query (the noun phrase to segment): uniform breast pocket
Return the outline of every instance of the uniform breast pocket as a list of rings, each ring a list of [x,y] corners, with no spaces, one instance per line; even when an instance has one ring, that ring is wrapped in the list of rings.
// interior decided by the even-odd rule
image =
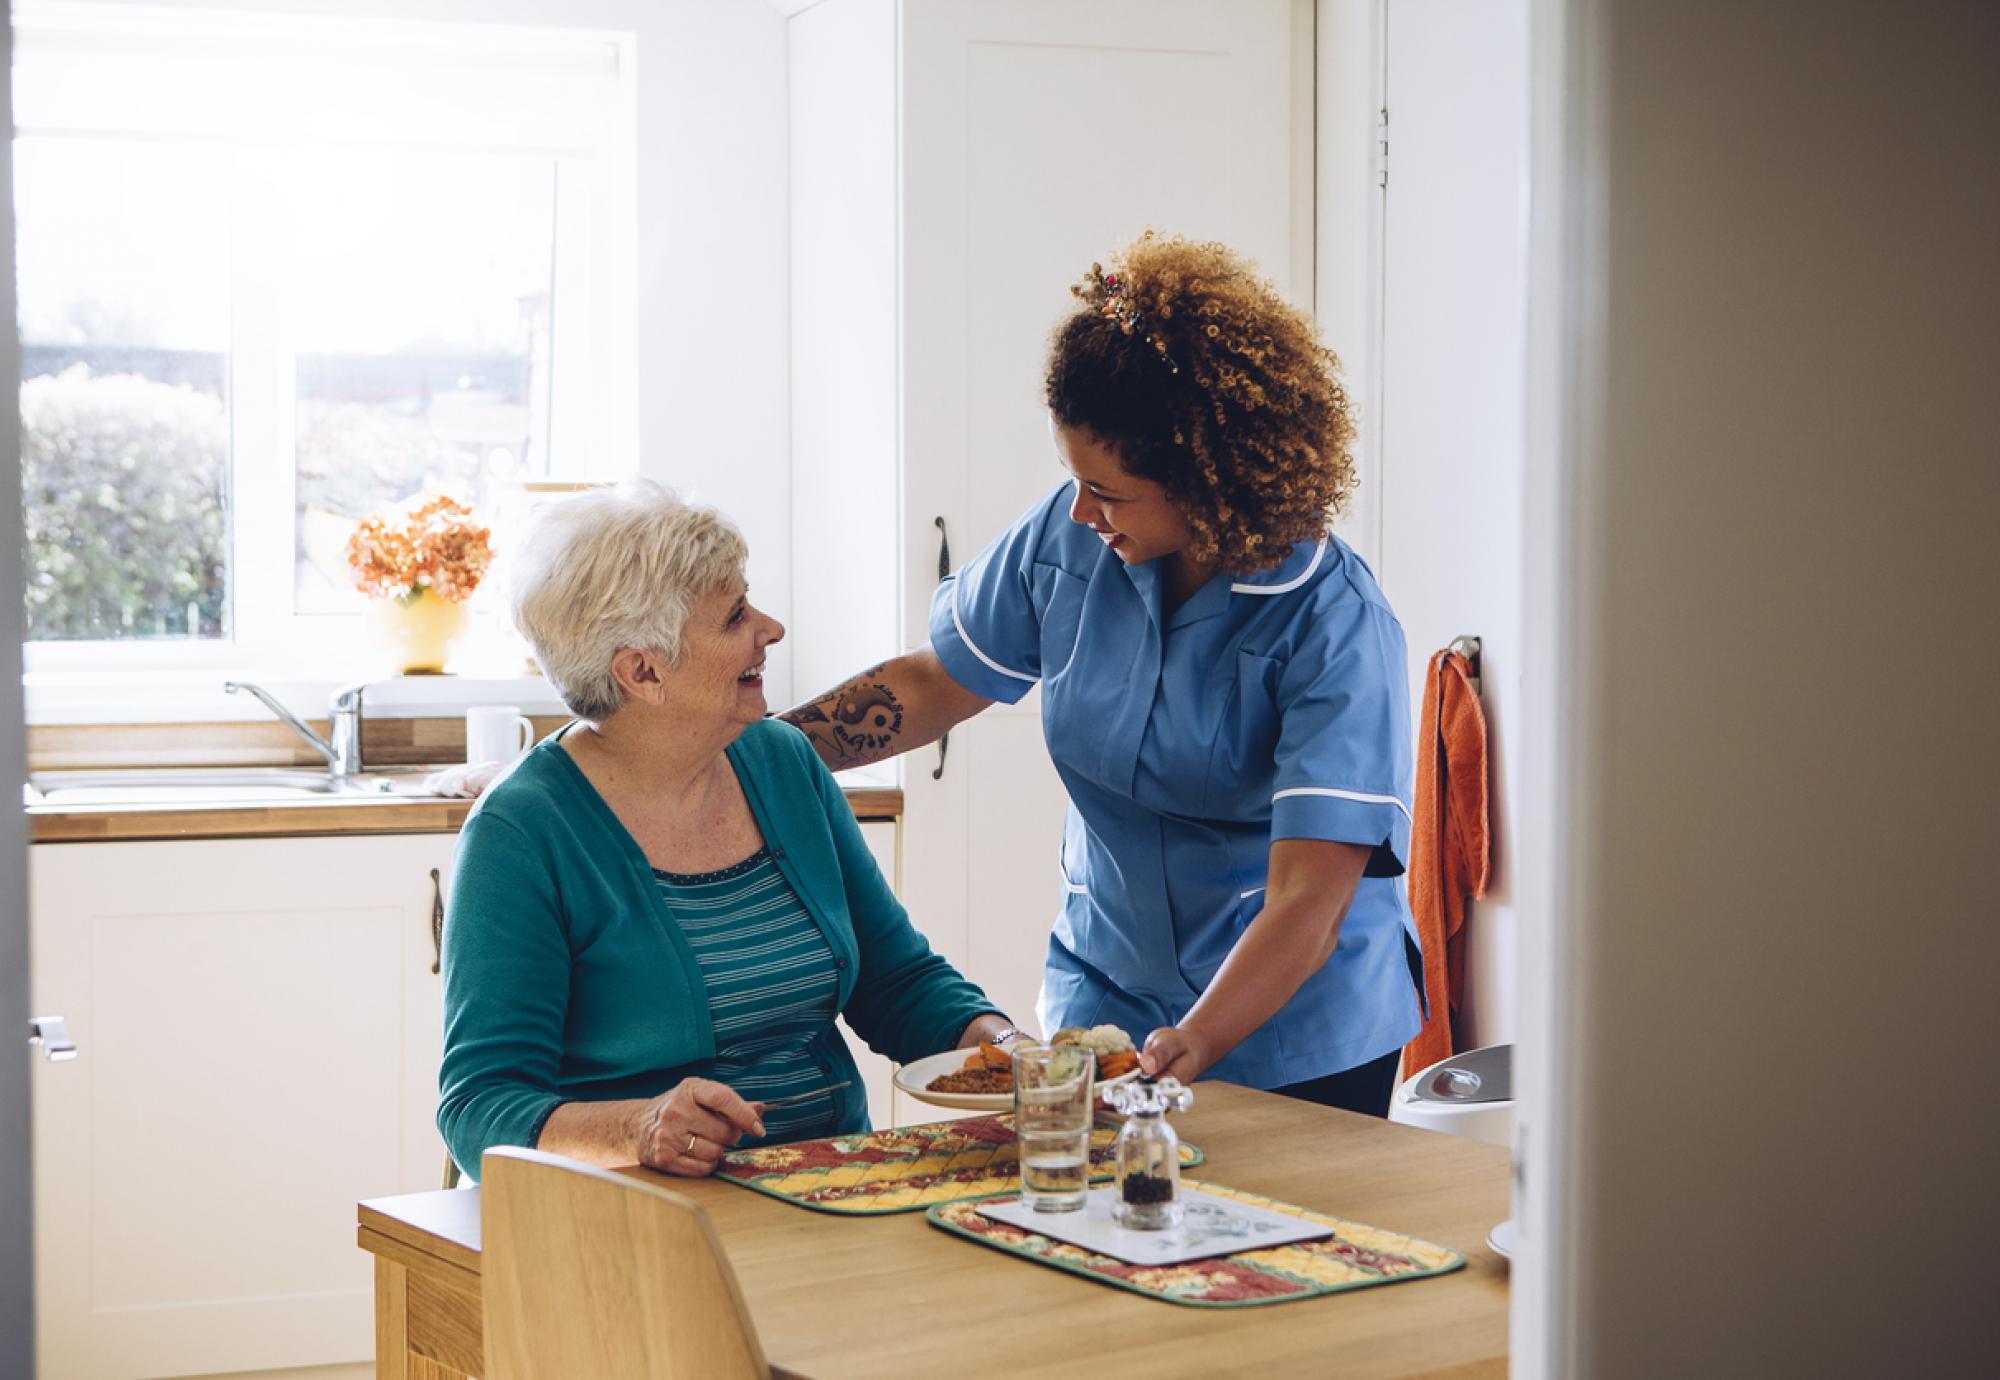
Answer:
[[[1045,683],[1054,680],[1066,670],[1075,652],[1087,583],[1081,579],[1053,566],[1037,565],[1035,570],[1040,618],[1040,647],[1042,678]]]
[[[1226,678],[1216,691],[1224,703],[1216,729],[1204,793],[1204,813],[1219,818],[1243,819],[1268,810],[1280,726],[1277,705],[1278,682],[1285,663],[1280,660],[1247,652],[1237,652],[1232,676],[1227,668],[1218,674]]]

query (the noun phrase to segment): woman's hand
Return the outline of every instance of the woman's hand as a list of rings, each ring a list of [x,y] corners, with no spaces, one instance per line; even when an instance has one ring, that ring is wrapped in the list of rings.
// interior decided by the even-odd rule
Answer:
[[[1183,1083],[1192,1083],[1212,1065],[1216,1057],[1207,1038],[1195,1030],[1178,1026],[1156,1028],[1148,1036],[1139,1057],[1141,1072],[1151,1078],[1169,1074]]]
[[[745,1135],[762,1136],[766,1130],[755,1107],[722,1083],[691,1077],[640,1109],[637,1132],[637,1159],[640,1164],[675,1175],[698,1178],[713,1173],[722,1155]]]

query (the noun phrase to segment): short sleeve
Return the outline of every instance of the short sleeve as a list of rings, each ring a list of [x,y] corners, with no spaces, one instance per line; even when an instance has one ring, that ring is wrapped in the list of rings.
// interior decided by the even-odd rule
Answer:
[[[1041,677],[1041,611],[1034,596],[1033,565],[1052,511],[1068,488],[1063,486],[1035,506],[968,563],[940,584],[932,599],[929,627],[931,647],[950,676],[972,693],[1010,704],[1018,702]]]
[[[1381,606],[1356,600],[1315,612],[1279,678],[1276,700],[1280,721],[1272,811],[1272,838],[1318,839],[1370,845],[1374,850],[1365,875],[1396,876],[1405,872],[1409,854],[1414,765],[1404,637],[1395,617]]]

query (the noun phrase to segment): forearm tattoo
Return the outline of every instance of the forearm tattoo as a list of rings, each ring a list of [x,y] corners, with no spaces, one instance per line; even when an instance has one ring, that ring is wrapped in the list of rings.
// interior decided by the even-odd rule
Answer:
[[[801,730],[830,768],[839,770],[879,760],[900,750],[897,741],[904,727],[904,708],[889,684],[879,677],[887,662],[863,672],[817,698],[779,716]]]

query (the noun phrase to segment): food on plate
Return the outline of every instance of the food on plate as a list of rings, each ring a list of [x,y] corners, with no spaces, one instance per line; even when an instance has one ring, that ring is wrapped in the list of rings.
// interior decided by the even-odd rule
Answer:
[[[1012,1092],[1012,1069],[1001,1069],[975,1065],[936,1077],[926,1087],[931,1091],[965,1094],[1008,1094]]]
[[[1121,1076],[1138,1067],[1138,1054],[1129,1050],[1098,1056],[1098,1079],[1104,1081]]]
[[[927,1086],[927,1090],[950,1093],[1007,1094],[1012,1092],[1011,1057],[1007,1051],[982,1039],[976,1048],[969,1053],[966,1062],[959,1070],[934,1078]]]
[[[1126,1032],[1113,1025],[1105,1024],[1088,1028],[1068,1027],[1058,1031],[1050,1040],[1053,1045],[1073,1044],[1084,1046],[1100,1057],[1100,1072],[1104,1056],[1121,1053],[1136,1053],[1135,1047]]]
[[[956,1071],[941,1075],[926,1085],[929,1091],[965,1094],[1007,1094],[1013,1091],[1010,1053],[985,1041],[969,1052],[965,1064]],[[1055,1032],[1050,1044],[1082,1046],[1096,1055],[1099,1083],[1131,1072],[1138,1064],[1138,1055],[1129,1036],[1120,1028],[1107,1024],[1089,1028],[1069,1027]]]
[[[1052,1039],[1053,1044],[1073,1044],[1089,1049],[1097,1058],[1097,1078],[1100,1083],[1123,1075],[1138,1067],[1138,1055],[1130,1038],[1122,1029],[1113,1025],[1105,1024],[1086,1029],[1074,1027],[1059,1030]]]

